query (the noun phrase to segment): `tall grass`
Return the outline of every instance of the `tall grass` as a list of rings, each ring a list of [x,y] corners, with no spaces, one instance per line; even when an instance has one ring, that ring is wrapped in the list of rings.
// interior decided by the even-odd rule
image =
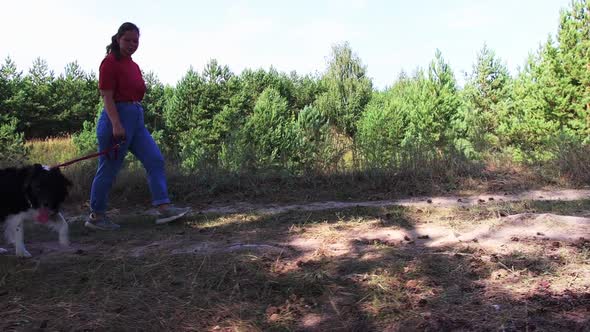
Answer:
[[[31,163],[38,163],[49,166],[64,162],[77,157],[78,151],[77,147],[73,143],[70,137],[53,137],[51,138],[28,140],[25,145],[29,149],[28,160]]]
[[[262,169],[249,172],[234,172],[227,170],[211,168],[189,171],[181,167],[180,163],[165,156],[170,197],[176,202],[189,203],[244,200],[269,201],[298,201],[332,199],[355,199],[390,198],[399,196],[437,194],[457,190],[479,188],[494,190],[533,188],[544,183],[579,184],[588,181],[587,168],[590,161],[588,150],[564,146],[559,160],[539,166],[530,167],[508,160],[506,155],[489,156],[486,161],[476,162],[467,159],[460,154],[413,150],[398,152],[387,166],[351,162],[351,151],[340,154],[342,167],[296,176],[287,171]],[[136,205],[149,206],[150,194],[143,167],[130,153],[113,187],[110,196],[113,207]],[[26,143],[30,151],[29,162],[53,165],[79,157],[79,152],[69,136],[42,140],[33,140]],[[75,184],[71,191],[70,201],[76,204],[87,205],[90,189],[97,165],[96,157],[61,169]],[[488,183],[483,186],[476,183]]]

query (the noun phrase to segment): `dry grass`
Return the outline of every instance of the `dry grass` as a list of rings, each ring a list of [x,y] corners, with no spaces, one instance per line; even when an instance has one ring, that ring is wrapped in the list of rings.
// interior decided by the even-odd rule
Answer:
[[[509,190],[510,192],[534,188],[550,183],[528,171],[506,163],[492,162],[483,170],[481,166],[447,156],[426,159],[417,154],[412,160],[403,160],[403,167],[395,170],[358,172],[340,170],[335,173],[311,174],[297,177],[278,173],[264,172],[257,174],[237,174],[211,170],[189,173],[183,171],[171,160],[167,166],[169,190],[173,200],[186,204],[196,205],[227,201],[288,202],[303,202],[327,200],[377,200],[419,195],[430,195],[487,190]],[[112,189],[111,201],[114,208],[149,204],[150,197],[143,169],[133,157],[129,156],[125,166]],[[52,165],[80,157],[70,138],[65,137],[31,141],[27,143],[31,150],[29,161]],[[64,172],[75,184],[70,201],[81,207],[86,203],[96,168],[96,159],[84,161],[64,168]]]
[[[0,256],[0,330],[89,330],[266,331],[481,330],[488,331],[579,330],[590,329],[590,242],[560,243],[521,241],[512,249],[487,249],[476,243],[461,243],[450,246],[428,246],[433,240],[409,241],[362,240],[361,234],[383,234],[403,230],[410,234],[425,224],[460,229],[523,212],[587,216],[590,212],[590,201],[558,202],[537,202],[491,203],[469,208],[359,208],[313,212],[289,212],[271,215],[246,213],[236,214],[197,215],[171,225],[157,226],[145,216],[114,215],[123,227],[116,233],[90,233],[77,223],[72,228],[73,250],[60,253],[47,246],[55,237],[36,228],[27,229],[28,246],[35,258],[23,261],[12,256]],[[185,174],[170,164],[170,186],[174,199],[197,207],[215,202],[229,204],[238,201],[270,202],[361,199],[374,200],[457,190],[500,190],[515,191],[538,186],[529,173],[507,169],[499,163],[483,172],[481,177],[468,176],[458,179],[452,174],[445,180],[443,173],[357,174],[295,178],[272,176],[213,174]],[[141,166],[133,162],[120,176],[112,192],[113,206],[140,211],[150,200]],[[53,164],[76,156],[67,139],[32,142],[33,159]],[[96,164],[88,160],[63,170],[77,184],[70,202],[83,208]],[[46,155],[60,150],[51,161]]]
[[[10,256],[0,256],[0,328],[6,330],[147,330],[214,331],[281,331],[304,330],[316,331],[427,330],[583,330],[590,327],[588,317],[590,305],[590,243],[563,244],[558,247],[545,243],[525,243],[531,250],[493,251],[470,244],[447,247],[434,247],[373,241],[365,242],[356,240],[361,232],[409,229],[428,223],[446,223],[439,216],[452,217],[456,220],[467,216],[463,210],[447,210],[441,215],[437,209],[392,208],[362,208],[313,212],[292,212],[275,215],[199,215],[171,225],[153,226],[146,217],[118,217],[124,228],[115,233],[89,233],[78,224],[72,228],[72,239],[77,248],[68,254],[51,252],[41,255],[33,244],[31,249],[38,258],[23,261]],[[566,204],[545,202],[536,209],[577,215],[589,211],[588,201]],[[44,242],[53,237],[34,228],[29,234],[31,241]],[[197,245],[198,249],[178,254],[173,251]],[[483,206],[473,215],[494,214]],[[228,250],[240,244],[251,245],[240,250]],[[513,211],[520,211],[516,204]]]
[[[52,138],[31,140],[26,142],[26,145],[29,149],[29,154],[28,158],[30,163],[40,163],[46,165],[55,165],[77,157],[78,151],[76,147],[73,143],[70,137],[56,137]]]

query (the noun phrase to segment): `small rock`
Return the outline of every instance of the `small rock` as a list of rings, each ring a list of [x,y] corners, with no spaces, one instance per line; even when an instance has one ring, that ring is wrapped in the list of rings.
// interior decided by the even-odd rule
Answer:
[[[473,238],[472,240],[473,241],[471,242],[478,243],[478,239],[477,238]]]
[[[488,200],[490,201],[494,201],[494,198],[493,197],[489,197]]]
[[[427,203],[431,204],[432,202],[432,200],[431,199],[427,199]]]
[[[277,314],[272,314],[269,319],[271,322],[275,322],[279,320],[280,318],[281,317]]]
[[[518,242],[519,240],[520,239],[516,236],[512,236],[514,237],[511,237],[511,241]]]
[[[508,271],[504,269],[500,269],[498,270],[497,270],[492,273],[492,279],[497,280],[499,280],[507,278],[509,275],[509,271]]]
[[[411,241],[411,240],[406,234],[404,237],[405,242],[406,241]]]
[[[485,203],[486,201],[482,199],[478,199],[478,202],[481,203]]]
[[[545,236],[545,234],[541,232],[537,232],[537,235],[540,236]]]
[[[561,247],[561,243],[559,241],[555,241],[553,242],[552,243],[552,247],[557,248]]]
[[[429,239],[429,235],[421,235],[423,236],[419,236],[418,239]]]
[[[462,202],[464,201],[460,198],[456,200],[458,201],[456,202]]]
[[[426,299],[423,298],[419,300],[418,303],[419,306],[422,307],[426,306],[428,302]]]
[[[279,309],[278,308],[274,306],[271,306],[266,309],[266,314],[269,316],[273,316],[271,315],[277,314],[279,313]]]

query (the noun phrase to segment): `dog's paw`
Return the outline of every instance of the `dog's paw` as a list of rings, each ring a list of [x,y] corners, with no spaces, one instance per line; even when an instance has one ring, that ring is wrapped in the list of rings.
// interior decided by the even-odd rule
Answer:
[[[32,256],[33,255],[26,250],[27,249],[23,249],[21,250],[17,250],[16,252],[16,256],[26,258],[31,258]]]
[[[8,250],[3,248],[0,248],[0,254],[4,254],[8,253]]]

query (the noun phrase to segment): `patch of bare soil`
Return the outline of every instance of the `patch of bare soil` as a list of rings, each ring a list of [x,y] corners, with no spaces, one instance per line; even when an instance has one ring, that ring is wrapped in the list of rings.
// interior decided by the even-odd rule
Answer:
[[[316,211],[332,209],[342,209],[358,207],[379,207],[395,205],[404,206],[424,207],[428,206],[441,207],[471,206],[484,204],[487,202],[510,202],[528,200],[567,201],[586,199],[590,198],[590,190],[540,190],[528,191],[516,194],[508,193],[497,193],[483,194],[472,196],[454,196],[431,197],[425,196],[405,199],[391,200],[363,201],[347,202],[333,201],[302,204],[280,205],[258,205],[246,203],[236,203],[228,205],[217,206],[213,206],[200,210],[199,213],[207,214],[210,213],[227,214],[232,213],[243,213],[247,212],[251,213],[272,214],[283,213],[289,211]]]
[[[284,330],[311,331],[348,331],[531,330],[590,330],[590,217],[590,209],[577,206],[561,213],[542,211],[496,214],[485,211],[502,202],[543,201],[553,204],[590,199],[590,191],[567,190],[469,196],[429,197],[387,201],[314,203],[306,205],[258,205],[242,204],[208,207],[180,222],[161,226],[147,225],[154,221],[143,212],[121,222],[120,232],[87,232],[73,219],[71,248],[62,248],[46,234],[33,229],[26,243],[34,258],[27,260],[16,259],[11,253],[0,255],[0,330],[128,330],[239,331]],[[477,209],[485,210],[477,220],[467,216]]]
[[[356,233],[356,237],[364,241],[378,241],[392,245],[410,243],[417,246],[440,247],[476,243],[480,247],[491,249],[513,249],[520,246],[521,242],[555,243],[554,241],[560,241],[570,243],[590,241],[590,218],[555,215],[546,213],[540,214],[526,213],[493,219],[470,225],[463,225],[460,230],[451,227],[432,224],[417,225],[412,229],[392,229],[382,228],[376,231],[372,230],[362,233]]]

